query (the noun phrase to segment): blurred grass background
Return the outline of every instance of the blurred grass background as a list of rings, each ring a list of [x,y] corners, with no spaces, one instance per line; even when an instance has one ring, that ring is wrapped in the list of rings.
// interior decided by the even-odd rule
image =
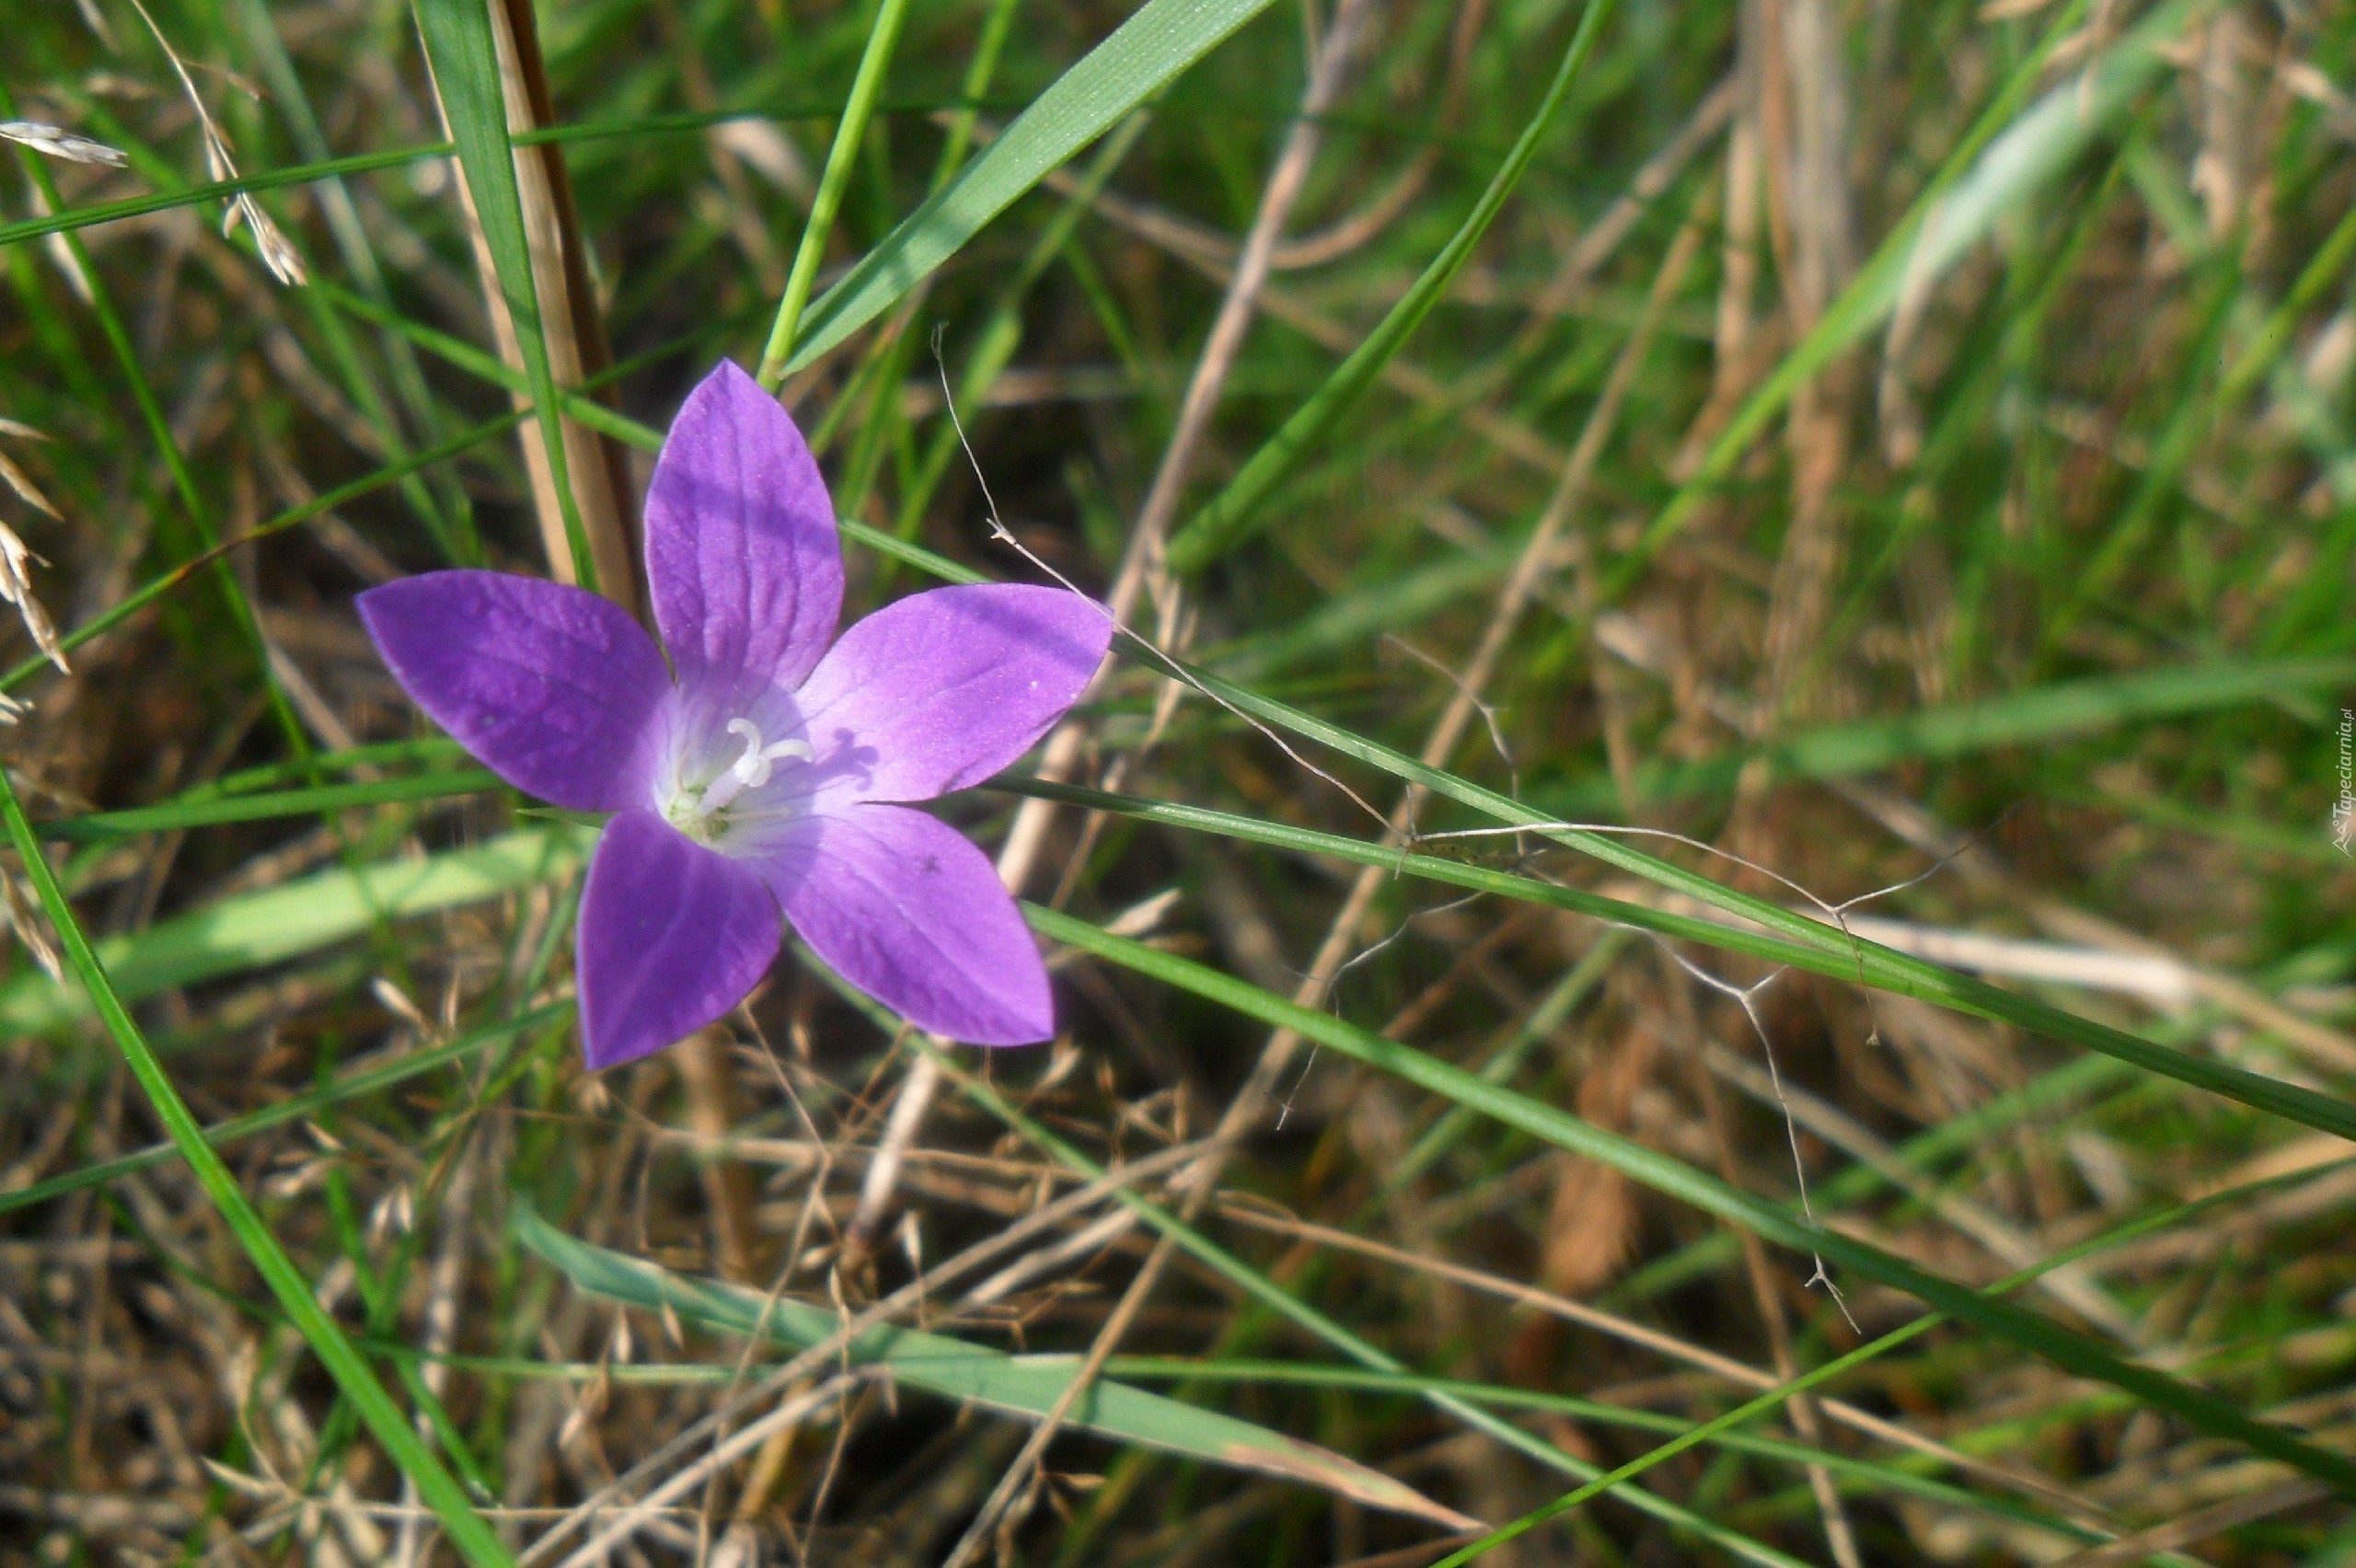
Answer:
[[[2354,1562],[2356,888],[2344,837],[2356,607],[2356,12],[2290,0],[1755,0],[1588,10],[1564,0],[1163,0],[1141,8],[975,0],[20,0],[2,13],[0,517],[34,555],[11,558],[14,824],[0,1051],[0,1562],[1359,1563]],[[946,574],[1072,581],[1202,676],[1126,659],[1033,766],[946,805],[1040,908],[1066,1029],[1052,1047],[942,1054],[792,957],[718,1030],[602,1079],[583,1073],[569,1022],[571,915],[584,835],[499,788],[409,709],[357,628],[355,591],[449,563],[629,582],[633,518],[662,426],[713,360],[768,352],[848,520],[853,613]],[[2003,1310],[1965,1294],[2026,1272]],[[116,155],[64,159],[50,126]]]

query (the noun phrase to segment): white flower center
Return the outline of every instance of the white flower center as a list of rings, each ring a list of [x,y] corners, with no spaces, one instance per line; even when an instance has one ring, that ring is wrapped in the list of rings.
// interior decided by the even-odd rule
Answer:
[[[765,744],[756,722],[742,717],[727,722],[726,732],[743,741],[743,754],[726,769],[699,789],[683,788],[670,800],[664,813],[673,824],[695,837],[709,843],[722,826],[714,819],[747,790],[759,789],[770,781],[776,762],[786,759],[810,761],[816,754],[806,742],[790,739]]]

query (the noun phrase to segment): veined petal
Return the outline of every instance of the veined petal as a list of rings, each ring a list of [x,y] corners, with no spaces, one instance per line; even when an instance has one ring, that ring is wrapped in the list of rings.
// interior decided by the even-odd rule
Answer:
[[[479,571],[445,571],[408,578],[366,591],[356,601],[360,616],[392,674],[418,705],[492,770],[525,792],[574,810],[617,810],[647,803],[662,709],[673,687],[659,650],[645,630],[615,604],[584,590],[517,575]]]
[[[796,686],[817,663],[837,625],[843,585],[840,548],[831,500],[803,438],[782,407],[732,362],[724,362],[690,394],[665,438],[645,503],[645,548],[655,619],[683,688],[734,713],[745,712],[767,688]]]
[[[1055,1027],[1046,972],[1031,934],[985,855],[953,829],[918,811],[868,802],[806,819],[762,868],[793,927],[829,966],[922,1030],[983,1045],[1020,1044],[1049,1039]]]
[[[1018,759],[1077,699],[1105,654],[1112,631],[1109,612],[1078,594],[1038,586],[994,584],[940,588],[901,599],[852,626],[827,653],[796,698],[827,797],[843,800],[919,801],[979,782]]]
[[[657,1051],[722,1016],[748,994],[773,961],[782,937],[777,901],[756,869],[690,841],[649,809],[617,813],[599,840],[583,890],[577,933],[576,974],[584,1054],[593,1070],[611,1066]]]

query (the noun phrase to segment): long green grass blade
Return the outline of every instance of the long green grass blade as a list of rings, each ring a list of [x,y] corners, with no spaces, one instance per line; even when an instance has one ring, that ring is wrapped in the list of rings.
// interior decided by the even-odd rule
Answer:
[[[1494,1409],[1548,1412],[1606,1426],[1683,1436],[1695,1424],[1674,1415],[1545,1390],[1412,1374],[1389,1374],[1343,1365],[1292,1361],[1116,1355],[1106,1359],[1105,1375],[1138,1380],[1183,1379],[1188,1382],[1334,1389],[1370,1394],[1425,1396],[1441,1392]],[[2114,1539],[2037,1509],[1987,1495],[1888,1464],[1806,1444],[1743,1433],[1729,1424],[1712,1431],[1705,1441],[1737,1453],[1785,1465],[1819,1466],[1843,1480],[1845,1491],[1867,1494],[1898,1493],[2027,1524],[2089,1545]],[[1043,1364],[1071,1361],[1072,1357],[1039,1355],[1023,1359]],[[2172,1568],[2193,1568],[2193,1559],[2179,1559]]]
[[[1396,1481],[1322,1448],[1244,1421],[1116,1383],[1092,1382],[1067,1414],[1069,1424],[1120,1442],[1138,1444],[1193,1459],[1320,1486],[1368,1505],[1460,1526],[1463,1520]],[[646,1262],[570,1238],[519,1204],[513,1227],[518,1239],[592,1294],[741,1335],[757,1334],[803,1349],[826,1342],[844,1326],[837,1315],[794,1300],[682,1276]],[[891,1325],[878,1325],[856,1336],[843,1349],[849,1362],[884,1368],[896,1383],[965,1402],[1025,1417],[1042,1418],[1054,1409],[1075,1375],[1076,1364],[1013,1355],[955,1339]]]
[[[1736,928],[1601,899],[1586,910],[1606,918],[1808,968],[2030,1030],[2312,1127],[2356,1139],[2356,1109],[2332,1096],[2181,1052],[1860,939],[1687,871],[1598,834],[1563,827],[1532,808],[1200,669],[1180,668],[1184,678],[1237,710],[1317,742],[1482,812],[1758,925],[1788,942],[1769,948]],[[846,536],[953,582],[983,582],[982,575],[879,531],[845,522]],[[2174,702],[2222,686],[2236,692],[2247,689],[2248,672],[2164,674],[2142,697]],[[1150,809],[1178,824],[1258,837],[1278,825],[1156,801]],[[1413,865],[1420,873],[1472,887],[1474,869],[1454,862],[1379,851],[1385,864]],[[1535,883],[1512,894],[1564,906],[1596,896]],[[1363,859],[1374,847],[1336,836],[1316,836],[1315,851]],[[2087,709],[2083,692],[2054,709],[2062,714]],[[1956,726],[1959,735],[1975,732],[1984,720]]]
[[[400,167],[457,154],[457,143],[440,141],[315,160],[201,183],[180,184],[145,195],[123,198],[0,225],[0,248],[47,236],[251,193]],[[657,133],[689,133],[736,121],[779,121],[833,119],[842,111],[839,103],[808,104],[672,113],[571,123],[520,132],[509,138],[514,146],[585,143]],[[968,98],[904,97],[877,103],[875,116],[922,114],[942,110],[984,110],[1009,106]]]
[[[1839,1231],[1822,1228],[1651,1148],[1326,1013],[1304,1009],[1207,966],[1114,936],[1068,916],[1026,904],[1025,916],[1041,934],[1276,1026],[1290,1029],[1343,1055],[1385,1071],[1560,1147],[1617,1170],[1634,1182],[1738,1225],[1768,1240],[1892,1286],[2071,1372],[2111,1384],[2149,1406],[2173,1413],[2197,1428],[2299,1469],[2356,1498],[2356,1459],[2316,1446],[2293,1430],[2253,1418],[2215,1394],[2142,1366],[2124,1362],[2101,1344],[2008,1301],[1992,1299]]]
[[[225,796],[46,821],[36,824],[40,837],[51,841],[94,842],[144,833],[170,831],[384,804],[454,799],[503,787],[496,776],[480,768],[290,790]]]
[[[1541,102],[1463,223],[1415,282],[1321,387],[1255,452],[1231,481],[1169,540],[1169,565],[1183,575],[1196,572],[1232,546],[1252,525],[1262,503],[1365,393],[1440,299],[1526,173],[1616,5],[1616,0],[1590,0]]]
[[[1765,744],[1687,763],[1649,761],[1635,767],[1631,782],[1634,799],[1646,802],[1729,795],[1746,768],[1763,759],[1776,778],[1833,779],[1877,772],[1908,762],[1959,758],[1981,751],[2108,733],[2140,722],[2261,704],[2356,686],[2356,659],[2311,657],[2293,659],[2221,660],[2034,686],[1990,698],[1794,731]],[[1600,780],[1571,786],[1535,785],[1528,798],[1539,806],[1617,811],[1617,786]]]
[[[1561,824],[1525,804],[1407,756],[1352,732],[1195,668],[1184,677],[1240,711],[1321,744],[1513,825],[1758,925],[1784,938],[1841,959],[1862,983],[1895,989],[2112,1055],[2137,1066],[2315,1128],[2356,1139],[2356,1108],[2330,1095],[2171,1049],[1858,938],[1642,853],[1600,833]]]
[[[1107,38],[1060,76],[960,175],[919,206],[810,307],[799,346],[783,368],[788,375],[806,366],[885,309],[953,255],[995,216],[1265,7],[1271,0],[1149,0]]]
[[[785,363],[791,357],[802,317],[822,260],[847,186],[906,17],[908,0],[881,0],[791,270],[786,287],[758,365],[756,380],[774,394],[783,379]]]
[[[170,1137],[278,1302],[385,1450],[442,1523],[453,1546],[473,1568],[507,1568],[514,1561],[470,1504],[463,1489],[424,1443],[345,1335],[315,1297],[310,1282],[286,1255],[210,1143],[135,1024],[48,864],[11,782],[0,768],[0,811],[33,888],[60,938],[69,964]]]
[[[229,179],[183,185],[145,195],[92,203],[0,225],[0,248],[92,226],[266,190],[401,167],[456,152],[455,144],[443,142],[359,154]]]
[[[280,963],[355,937],[381,919],[401,918],[479,901],[570,872],[585,851],[588,836],[567,825],[518,830],[479,846],[425,858],[324,872],[266,890],[225,899],[134,933],[105,938],[96,953],[110,974],[110,994],[133,1002],[164,990]],[[88,1005],[75,990],[35,973],[0,986],[0,1029],[39,1033],[87,1017]]]

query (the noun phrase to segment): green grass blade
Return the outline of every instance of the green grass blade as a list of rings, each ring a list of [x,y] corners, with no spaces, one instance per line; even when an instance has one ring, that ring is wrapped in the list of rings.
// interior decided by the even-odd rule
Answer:
[[[1256,451],[1232,480],[1170,540],[1169,565],[1183,575],[1196,572],[1234,544],[1250,526],[1261,504],[1370,386],[1441,297],[1525,174],[1590,53],[1617,0],[1590,0],[1542,99],[1463,223],[1415,282],[1321,387]]]
[[[319,753],[299,765],[283,762],[265,764],[231,772],[184,791],[163,803],[184,803],[215,797],[268,790],[295,779],[323,778],[364,767],[407,767],[418,765],[463,765],[468,756],[459,744],[445,735],[427,735],[410,739],[361,744],[349,748]]]
[[[1375,1396],[1451,1397],[1493,1409],[1545,1412],[1645,1432],[1683,1434],[1690,1424],[1672,1415],[1565,1394],[1407,1372],[1391,1373],[1338,1363],[1141,1355],[1109,1356],[1102,1369],[1105,1377],[1148,1382],[1168,1380],[1335,1389]],[[1914,1470],[1783,1439],[1721,1431],[1708,1440],[1725,1448],[1775,1463],[1821,1466],[1848,1480],[1851,1490],[1895,1492],[2032,1525],[2090,1545],[2112,1539],[2068,1520],[1931,1478]],[[502,1378],[662,1387],[707,1387],[742,1382],[745,1373],[732,1364],[565,1362],[454,1353],[430,1354],[393,1340],[363,1340],[363,1347],[378,1355]],[[1017,1366],[1065,1371],[1080,1359],[1066,1352],[1012,1356]],[[2194,1568],[2187,1558],[2176,1568]]]
[[[1542,813],[1322,720],[1191,667],[1184,677],[1239,711],[1317,742],[1484,813],[1762,927],[1797,944],[1841,959],[1850,976],[2098,1051],[2163,1076],[2339,1136],[2356,1138],[2356,1107],[2332,1096],[2169,1048],[1865,940],[1639,852],[1606,836],[1556,824]]]
[[[490,771],[478,768],[406,778],[214,798],[44,821],[35,826],[40,836],[48,841],[80,842],[101,841],[123,836],[392,803],[454,799],[504,787]]]
[[[1877,271],[1860,298],[1860,324],[1852,333],[1885,317],[1911,278],[1938,278],[1992,230],[2002,216],[2061,173],[2165,69],[2169,45],[2207,0],[2176,0],[2154,10],[2083,71],[2050,91],[1988,143],[1967,171],[1941,189],[1899,267]]]
[[[804,367],[882,312],[961,248],[991,219],[1269,5],[1270,0],[1149,0],[1097,47],[1064,73],[958,177],[916,209],[810,308],[802,342],[783,368],[788,375]]]
[[[391,1458],[440,1520],[453,1546],[474,1568],[507,1568],[514,1561],[472,1506],[465,1492],[423,1441],[313,1293],[311,1284],[283,1250],[215,1151],[131,1017],[49,867],[11,782],[0,769],[0,812],[40,901],[54,925],[72,969],[172,1140],[286,1314]]]
[[[1330,1451],[1258,1425],[1118,1383],[1097,1380],[1067,1412],[1068,1425],[1221,1467],[1241,1469],[1319,1486],[1365,1505],[1461,1528],[1464,1520],[1403,1484]],[[793,1300],[678,1275],[651,1263],[568,1237],[519,1202],[513,1227],[518,1239],[589,1293],[653,1311],[668,1309],[683,1319],[738,1335],[761,1334],[805,1349],[830,1340],[844,1324],[837,1314]],[[1052,1411],[1072,1380],[1078,1364],[1009,1355],[992,1348],[893,1325],[878,1325],[853,1338],[843,1353],[853,1363],[882,1367],[897,1383],[962,1401],[1035,1419]]]
[[[133,934],[108,937],[96,949],[110,975],[110,995],[133,1002],[163,990],[279,963],[356,937],[375,923],[456,906],[518,889],[572,870],[584,853],[588,836],[569,826],[521,829],[480,845],[423,859],[384,861],[352,870],[337,870],[215,903]],[[0,986],[0,1030],[37,1033],[87,1017],[88,1006],[75,990],[31,972]]]
[[[1783,962],[2029,1030],[2323,1131],[2356,1140],[2356,1108],[2328,1095],[2178,1051],[1863,940],[1684,870],[1601,836],[1547,825],[1551,819],[1519,802],[1199,669],[1183,668],[1184,678],[1243,713],[1315,741],[1482,812],[1768,928],[1784,940],[1769,947],[1750,933],[1519,878],[1487,886],[1518,896],[1575,907],[1604,918]],[[1402,866],[1471,888],[1475,878],[1504,877],[1457,862],[1401,854],[1335,836],[1308,835],[1294,847]],[[1091,797],[1088,802],[1274,843],[1300,830],[1163,801],[1140,806]],[[984,575],[868,526],[846,521],[844,536],[954,582],[986,582]],[[2247,673],[2208,672],[2170,672],[2140,696],[2159,703],[2189,702],[2223,688],[2246,690]],[[2085,709],[2084,693],[2053,707],[2062,715]],[[1958,725],[1958,735],[1972,733],[1984,720]],[[1046,792],[1066,788],[1026,783],[1019,787]],[[2303,675],[2326,667],[2300,663]]]
[[[346,1074],[332,1082],[203,1129],[204,1140],[215,1148],[271,1128],[311,1117],[337,1105],[370,1095],[570,1015],[571,1002],[551,1003],[502,1021],[468,1032],[442,1043],[409,1052],[394,1059]],[[179,1146],[169,1141],[0,1193],[0,1214],[34,1205],[170,1161],[179,1154]]]
[[[1218,970],[1114,936],[1068,916],[1026,904],[1025,916],[1042,934],[1311,1040],[1556,1146],[1616,1170],[1639,1183],[1716,1216],[1768,1240],[1892,1286],[2071,1372],[2109,1384],[2206,1432],[2295,1467],[2356,1498],[2356,1459],[2319,1447],[2288,1428],[2253,1419],[2226,1400],[2157,1371],[2123,1361],[2101,1344],[2012,1303],[1990,1298],[1838,1231],[1824,1229],[1646,1147],[1333,1016],[1303,1009]]]
[[[1105,1375],[1139,1380],[1179,1379],[1194,1382],[1338,1389],[1360,1393],[1418,1396],[1447,1394],[1489,1408],[1547,1412],[1593,1424],[1683,1436],[1693,1424],[1663,1412],[1537,1389],[1412,1374],[1388,1374],[1344,1365],[1286,1361],[1114,1355],[1105,1361]],[[1720,1428],[1705,1440],[1734,1452],[1780,1464],[1821,1467],[1848,1481],[1847,1490],[1900,1493],[2025,1523],[2084,1543],[2096,1544],[2113,1539],[2072,1521],[1890,1465],[1804,1444]],[[1022,1359],[1045,1364],[1074,1358],[1041,1355]],[[2183,1558],[2180,1568],[2193,1568],[2192,1560]]]
[[[1246,714],[1320,743],[1472,808],[1761,926],[1788,942],[1771,951],[1752,944],[1751,935],[1704,922],[1601,901],[1590,911],[1599,917],[1784,962],[2021,1027],[2323,1131],[2356,1140],[2356,1108],[2328,1095],[2173,1049],[1863,940],[1681,870],[1602,836],[1549,825],[1550,818],[1519,802],[1199,669],[1183,668],[1184,678]],[[867,526],[844,523],[844,536],[955,582],[984,581],[983,575]],[[1381,863],[1416,864],[1420,872],[1468,885],[1461,862],[1408,860],[1391,851]],[[1218,830],[1252,837],[1273,825],[1234,817]],[[1337,837],[1319,850],[1362,858],[1367,847]],[[1532,888],[1515,896],[1596,898],[1558,888],[1541,895]],[[1185,813],[1201,810],[1156,802],[1154,810]],[[1207,813],[1188,824],[1207,825],[1225,813]]]
[[[145,195],[94,203],[0,225],[0,249],[46,236],[250,193],[396,168],[458,153],[456,142],[439,141],[315,160],[208,182],[179,184]],[[550,126],[513,133],[514,146],[588,143],[656,133],[698,132],[733,121],[829,120],[842,112],[839,103],[814,103],[670,113]],[[876,105],[874,114],[887,116],[1011,107],[964,97],[918,97],[893,98]]]
[[[1776,778],[1833,779],[1878,771],[1910,761],[1957,758],[1981,751],[2109,732],[2139,722],[2265,703],[2293,694],[2322,694],[2356,686],[2356,659],[2310,657],[2275,660],[2219,660],[2034,686],[1977,702],[1958,703],[1792,732],[1761,747],[1736,749],[1692,762],[1647,761],[1634,771],[1633,795],[1640,802],[1728,796],[1753,759],[1765,758]],[[1618,811],[1617,786],[1600,780],[1530,790],[1530,802],[1557,810]]]
[[[881,0],[823,173],[757,371],[758,384],[773,394],[780,389],[787,360],[791,359],[803,310],[821,263],[846,189],[907,11],[907,0]]]
[[[2223,376],[2215,403],[2220,412],[2229,411],[2293,343],[2296,320],[2321,297],[2356,256],[2356,207],[2351,207],[2312,257],[2282,300],[2270,313]]]
[[[0,225],[0,248],[52,235],[260,191],[401,167],[456,151],[454,143],[440,142],[349,156],[226,179],[179,186],[154,193],[75,207]]]

